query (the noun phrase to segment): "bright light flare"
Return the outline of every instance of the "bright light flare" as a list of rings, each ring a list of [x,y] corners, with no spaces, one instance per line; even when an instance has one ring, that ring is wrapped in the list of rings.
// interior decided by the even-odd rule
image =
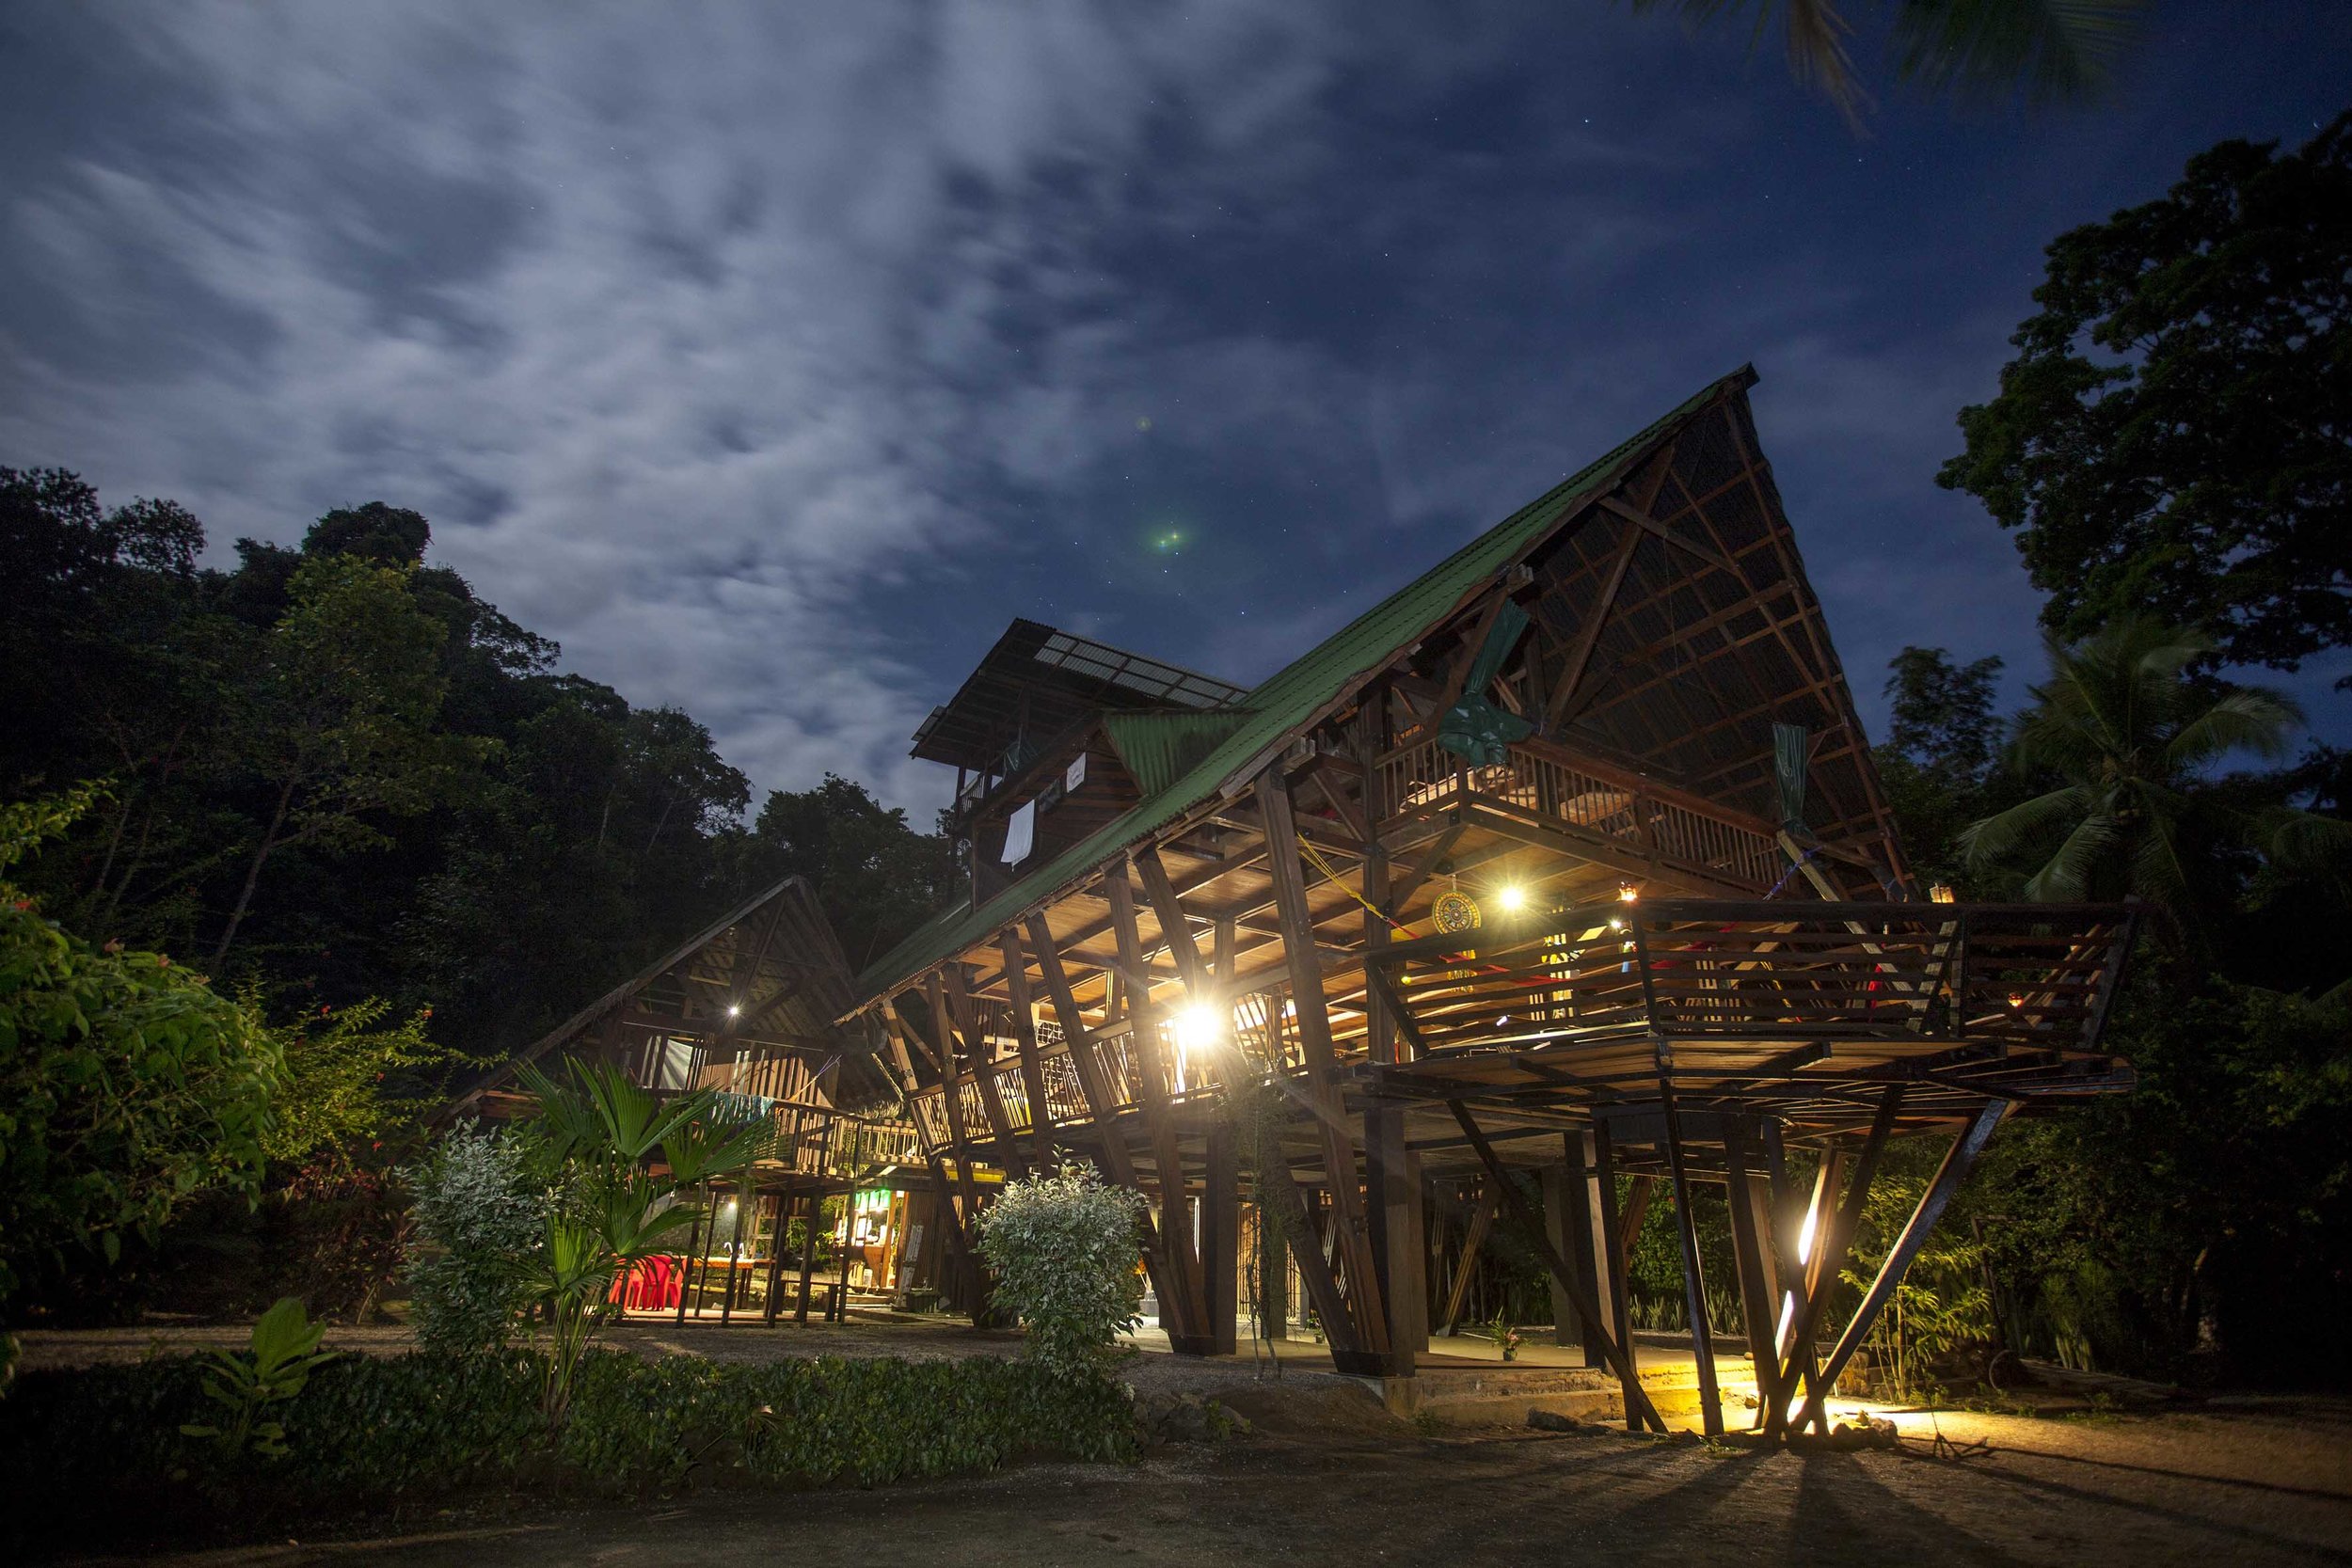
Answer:
[[[1803,1223],[1797,1242],[1797,1256],[1800,1266],[1808,1263],[1820,1212],[1817,1209],[1809,1209]]]
[[[740,1008],[739,1005],[730,1005],[727,1008],[727,1014],[731,1019],[739,1016]]]
[[[1217,1008],[1205,1004],[1193,1004],[1181,1009],[1173,1020],[1173,1033],[1178,1049],[1187,1056],[1196,1055],[1213,1049],[1222,1041],[1228,1031],[1228,1023]]]
[[[1516,884],[1502,886],[1495,895],[1498,905],[1504,911],[1517,912],[1525,909],[1528,902],[1528,895],[1525,887]]]

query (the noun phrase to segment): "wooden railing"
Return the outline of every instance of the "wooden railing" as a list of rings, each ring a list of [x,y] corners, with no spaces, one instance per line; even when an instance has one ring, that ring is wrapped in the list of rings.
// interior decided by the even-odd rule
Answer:
[[[1295,1070],[1304,1063],[1303,1052],[1284,990],[1240,996],[1232,1005],[1232,1047],[1238,1049],[1238,1059],[1260,1070]],[[1039,1068],[1054,1125],[1083,1125],[1096,1117],[1066,1037],[1057,1025],[1038,1024]],[[1113,1115],[1136,1110],[1146,1102],[1145,1067],[1131,1033],[1120,1026],[1094,1037],[1092,1046]],[[1172,1024],[1165,1017],[1158,1022],[1160,1059],[1172,1065],[1171,1078],[1162,1086],[1175,1101],[1222,1092],[1232,1050],[1188,1053],[1178,1049]],[[986,1070],[1010,1132],[1025,1135],[1036,1126],[1027,1086],[1018,1060],[1016,1042],[1009,1036],[987,1036],[996,1058]],[[916,1126],[930,1148],[950,1144],[952,1133],[940,1085],[931,1085],[910,1097]],[[957,1078],[958,1109],[965,1127],[974,1136],[986,1136],[995,1123],[981,1097],[985,1090],[981,1076],[967,1070]]]
[[[1382,797],[1391,816],[1461,801],[1487,801],[1595,835],[1637,855],[1704,871],[1716,879],[1763,891],[1780,876],[1785,862],[1773,836],[1699,811],[1620,778],[1605,779],[1525,747],[1512,746],[1505,763],[1484,767],[1470,765],[1432,739],[1392,752],[1378,763]]]
[[[852,1179],[892,1165],[919,1165],[924,1155],[914,1122],[851,1117],[830,1109],[778,1101],[772,1109],[776,1131],[775,1161],[790,1173]]]
[[[1420,1051],[1643,1036],[1797,1040],[1916,1037],[2000,1047],[2087,1048],[2093,1040],[2129,942],[2133,917],[2116,907],[1645,900],[1486,927],[1461,938],[1423,938],[1390,948],[1376,960],[1389,970]]]

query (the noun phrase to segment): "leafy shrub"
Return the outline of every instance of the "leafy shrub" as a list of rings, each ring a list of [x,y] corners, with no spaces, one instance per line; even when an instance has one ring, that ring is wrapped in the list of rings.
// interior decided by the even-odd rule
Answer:
[[[1027,1329],[1026,1354],[1055,1375],[1076,1379],[1098,1375],[1117,1353],[1117,1335],[1137,1326],[1142,1293],[1136,1201],[1132,1195],[1104,1183],[1092,1170],[1073,1164],[1048,1174],[1008,1184],[982,1222],[979,1250],[997,1275],[995,1304],[1015,1313]]]
[[[526,1184],[520,1151],[512,1143],[471,1124],[457,1128],[405,1176],[415,1194],[414,1211],[420,1246],[411,1261],[411,1307],[418,1339],[431,1349],[463,1354],[503,1345],[530,1295],[521,1266],[542,1238],[545,1204]]]
[[[112,1264],[129,1235],[148,1238],[197,1192],[230,1187],[250,1201],[258,1192],[282,1066],[278,1046],[255,1018],[159,953],[94,947],[40,915],[28,897],[0,879],[0,1307],[27,1274],[58,1268],[70,1251],[91,1247]],[[87,785],[57,799],[0,807],[0,872],[72,823],[97,795]]]
[[[1022,1361],[789,1360],[755,1367],[675,1355],[651,1364],[614,1351],[588,1354],[566,1425],[554,1436],[540,1412],[546,1357],[531,1350],[456,1355],[427,1351],[383,1360],[344,1355],[317,1368],[298,1394],[276,1405],[284,1428],[283,1453],[225,1452],[216,1442],[181,1434],[209,1413],[202,1358],[26,1374],[0,1409],[0,1540],[52,1530],[81,1550],[110,1528],[167,1535],[227,1527],[248,1535],[356,1508],[422,1503],[460,1486],[488,1483],[631,1493],[723,1474],[767,1484],[869,1483],[991,1468],[1025,1454],[1095,1460],[1130,1460],[1137,1447],[1133,1405],[1109,1380],[1063,1378]]]

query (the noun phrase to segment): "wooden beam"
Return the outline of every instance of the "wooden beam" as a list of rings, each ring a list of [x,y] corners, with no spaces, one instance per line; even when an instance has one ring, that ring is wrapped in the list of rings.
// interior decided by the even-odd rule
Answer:
[[[1638,1355],[1632,1332],[1627,1260],[1630,1235],[1638,1232],[1649,1188],[1647,1178],[1636,1178],[1633,1195],[1638,1201],[1622,1218],[1617,1212],[1613,1146],[1606,1122],[1596,1118],[1593,1127],[1594,1159],[1600,1207],[1598,1217],[1602,1247],[1602,1264],[1609,1280],[1612,1330],[1624,1354],[1617,1368],[1628,1432],[1639,1431],[1645,1425],[1661,1433],[1666,1430],[1661,1418],[1644,1395],[1638,1378]]]
[[[1255,790],[1267,837],[1269,873],[1274,885],[1292,985],[1292,1001],[1306,1058],[1311,1110],[1331,1183],[1334,1217],[1349,1279],[1349,1300],[1361,1350],[1379,1356],[1389,1350],[1361,1190],[1357,1186],[1354,1151],[1346,1130],[1336,1079],[1337,1066],[1319,961],[1316,956],[1290,800],[1279,768],[1270,768],[1260,775]]]
[[[998,934],[1025,1093],[1030,1105],[1031,1143],[1038,1170],[1051,1170],[1053,1162],[1053,1112],[1048,1101],[1027,979],[1027,966],[1020,951],[1019,937],[1010,926]]]
[[[1688,1176],[1678,1111],[1672,1090],[1671,1048],[1660,1040],[1656,1048],[1657,1073],[1682,1257],[1686,1296],[1704,1430],[1711,1437],[1723,1433],[1711,1326],[1708,1320],[1702,1259],[1692,1203],[1693,1190]]]
[[[1757,1238],[1746,1133],[1735,1123],[1730,1126],[1726,1141],[1727,1176],[1726,1194],[1740,1295],[1743,1328],[1757,1387],[1758,1416],[1779,1402],[1777,1348],[1773,1341],[1776,1320],[1773,1295]]]
[[[1009,1111],[1004,1104],[992,1053],[985,1035],[979,1030],[964,983],[960,963],[952,961],[931,972],[930,989],[935,1015],[940,1019],[944,1035],[950,1029],[962,1040],[962,1056],[972,1075],[977,1095],[1006,1169],[1017,1178],[1027,1175],[1027,1167],[1015,1140]]]
[[[1196,1003],[1205,999],[1206,989],[1198,946],[1172,883],[1156,847],[1147,846],[1135,855],[1134,862],[1188,998]]]
[[[1440,1331],[1449,1337],[1453,1334],[1460,1319],[1481,1248],[1497,1212],[1497,1199],[1490,1181],[1482,1191],[1471,1211],[1461,1249],[1439,1320]]]
[[[1664,1427],[1639,1384],[1629,1343],[1621,1343],[1601,1322],[1597,1302],[1581,1277],[1553,1248],[1539,1215],[1532,1214],[1473,1118],[1459,1101],[1449,1101],[1448,1106],[1480,1160],[1503,1211],[1508,1212],[1568,1297],[1590,1343],[1597,1344],[1609,1364],[1618,1374],[1626,1396],[1629,1429],[1639,1418]]]
[[[1140,1196],[1140,1184],[1117,1117],[1118,1101],[1097,1053],[1098,1048],[1085,1023],[1042,911],[1027,916],[1028,945],[1063,1030],[1068,1056],[1076,1071],[1099,1141],[1101,1163],[1113,1182]],[[1158,1233],[1147,1208],[1142,1214],[1145,1264],[1156,1295],[1164,1301],[1174,1298],[1178,1286],[1159,1243]]]
[[[1909,1266],[2010,1107],[2006,1101],[1990,1101],[1955,1140],[1824,1365],[1820,1377],[1808,1394],[1806,1407],[1799,1422],[1822,1418],[1821,1402],[1868,1334],[1880,1313],[1899,1286]]]
[[[1600,635],[1608,620],[1644,533],[1640,529],[1629,527],[1613,561],[1600,595],[1581,629],[1568,659],[1547,702],[1539,728],[1546,731],[1556,729],[1565,717],[1582,685],[1582,681]]]
[[[1161,1205],[1160,1228],[1177,1291],[1176,1299],[1161,1298],[1163,1314],[1174,1307],[1184,1337],[1196,1341],[1206,1335],[1206,1297],[1190,1224],[1181,1148],[1167,1099],[1175,1078],[1162,1046],[1148,978],[1132,981],[1124,992],[1130,1028],[1129,1050],[1138,1066],[1144,1117],[1158,1173]],[[1140,936],[1124,863],[1111,866],[1104,877],[1120,960],[1132,975],[1143,974]]]
[[[1854,1167],[1844,1202],[1837,1207],[1828,1237],[1816,1233],[1811,1243],[1806,1292],[1794,1312],[1793,1366],[1781,1369],[1776,1381],[1784,1387],[1789,1387],[1798,1372],[1803,1371],[1806,1396],[1805,1411],[1820,1431],[1827,1431],[1823,1404],[1827,1390],[1823,1380],[1813,1371],[1816,1335],[1863,1214],[1868,1189],[1886,1142],[1899,1116],[1906,1085],[1898,1084],[1886,1089]],[[1768,1411],[1767,1435],[1777,1435],[1785,1423],[1785,1411]]]

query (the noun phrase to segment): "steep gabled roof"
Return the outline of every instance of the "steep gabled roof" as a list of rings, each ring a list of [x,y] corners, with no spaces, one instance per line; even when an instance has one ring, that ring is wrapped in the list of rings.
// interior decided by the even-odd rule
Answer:
[[[453,1113],[461,1113],[486,1093],[511,1083],[518,1068],[583,1039],[605,1017],[633,1002],[657,983],[700,960],[740,977],[737,994],[747,1017],[760,1019],[764,1036],[786,1037],[808,1049],[837,1048],[853,1057],[870,1056],[832,1022],[856,1001],[847,959],[809,881],[794,875],[755,895],[575,1014],[488,1074],[453,1102]]]
[[[1701,390],[1658,420],[1449,556],[1256,688],[1222,717],[1234,726],[1213,750],[1115,820],[973,910],[951,910],[923,926],[858,977],[861,997],[874,997],[983,939],[1091,873],[1105,859],[1164,827],[1233,779],[1252,771],[1267,753],[1350,695],[1357,683],[1380,670],[1582,503],[1620,483],[1627,470],[1713,402],[1755,384],[1754,369],[1745,366]]]

